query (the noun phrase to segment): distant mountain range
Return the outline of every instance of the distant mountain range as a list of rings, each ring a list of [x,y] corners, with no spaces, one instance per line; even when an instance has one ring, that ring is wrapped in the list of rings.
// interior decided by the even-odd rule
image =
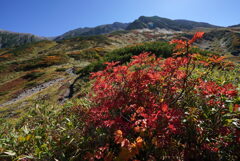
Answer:
[[[25,34],[12,32],[1,30],[0,31],[0,48],[10,48],[23,45],[29,43],[40,41],[45,39],[54,40],[59,41],[57,40],[62,40],[76,37],[81,36],[88,36],[105,34],[110,33],[116,31],[124,30],[129,31],[127,30],[144,29],[158,29],[156,28],[163,29],[177,31],[192,30],[200,27],[203,28],[220,28],[220,26],[218,26],[203,22],[198,22],[186,20],[173,20],[156,16],[149,17],[143,16],[141,16],[136,20],[130,23],[124,23],[116,22],[112,24],[100,25],[100,26],[89,28],[91,27],[80,28],[69,31],[59,36],[52,38],[46,38],[37,36],[30,34]],[[230,26],[233,27],[239,27],[240,25],[236,25],[234,26]]]
[[[233,25],[228,27],[240,27],[240,24],[236,25]]]

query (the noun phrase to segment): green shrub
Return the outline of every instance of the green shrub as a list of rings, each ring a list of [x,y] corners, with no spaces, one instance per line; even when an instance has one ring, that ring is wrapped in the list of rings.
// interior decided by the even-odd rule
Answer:
[[[60,72],[63,72],[67,70],[66,68],[59,68],[54,71]]]
[[[73,112],[71,108],[75,105],[81,104],[87,107],[89,103],[83,99],[76,102],[69,102],[64,106],[56,106],[44,104],[37,105],[31,109],[28,113],[26,117],[19,121],[16,125],[12,125],[3,121],[0,128],[0,160],[8,161],[21,159],[40,160],[65,160],[74,159],[78,154],[80,150],[78,146],[82,141],[82,137],[84,122],[79,122],[79,120]]]
[[[68,56],[73,58],[77,60],[98,60],[102,57],[99,55],[102,55],[106,52],[104,51],[99,51],[98,48],[89,48],[91,49],[87,49],[79,51],[75,51],[68,53]]]
[[[96,72],[96,71],[104,69],[105,65],[103,63],[105,62],[120,61],[120,64],[123,64],[129,62],[132,56],[137,55],[143,52],[147,52],[156,53],[156,56],[160,57],[160,56],[165,58],[170,57],[172,52],[173,52],[173,45],[169,45],[168,43],[164,42],[149,42],[147,43],[130,46],[124,48],[113,50],[113,51],[108,53],[100,60],[91,64],[77,72],[80,74],[85,75],[86,75],[92,72]]]
[[[8,91],[3,91],[5,92],[0,92],[0,96],[4,96],[4,95],[8,94]]]
[[[34,71],[30,73],[29,73],[22,77],[25,79],[32,80],[39,78],[37,77],[40,77],[45,74],[44,72]]]

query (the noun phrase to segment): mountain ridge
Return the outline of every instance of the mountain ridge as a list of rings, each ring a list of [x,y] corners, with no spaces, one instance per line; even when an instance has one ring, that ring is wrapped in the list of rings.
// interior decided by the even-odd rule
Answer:
[[[200,27],[205,28],[222,28],[222,26],[218,26],[214,25],[204,22],[198,22],[190,20],[180,19],[173,20],[168,18],[165,18],[157,16],[140,16],[139,18],[129,23],[113,22],[115,23],[101,25],[94,27],[86,27],[74,29],[64,33],[61,35],[53,37],[45,37],[37,36],[33,34],[25,33],[21,33],[4,30],[0,29],[0,48],[10,48],[19,46],[38,41],[45,40],[52,40],[57,41],[76,37],[83,36],[92,36],[106,34],[111,33],[117,31],[127,31],[139,29],[163,29],[176,31],[191,30],[196,29]],[[228,27],[236,27],[240,26],[240,25],[234,25]]]
[[[234,27],[240,27],[240,24],[236,24],[236,25],[227,26],[231,28]]]
[[[208,23],[199,22],[187,20],[182,19],[176,20],[155,16],[150,17],[142,16],[136,20],[131,23],[128,27],[127,30],[138,29],[148,28],[149,29],[162,28],[176,30],[174,31],[187,30],[192,29],[198,27],[205,27],[209,28],[220,27],[218,26],[212,25]]]
[[[115,22],[111,24],[100,25],[95,27],[87,27],[74,29],[67,32],[61,35],[54,39],[56,40],[60,40],[68,38],[71,38],[79,36],[89,36],[105,34],[112,32],[121,30],[125,30],[128,25],[128,23],[125,23]]]
[[[199,22],[181,19],[175,20],[164,18],[157,16],[153,16],[149,17],[145,16],[140,16],[140,17],[132,22],[128,23],[123,23],[117,22],[110,24],[102,25],[90,28],[87,27],[83,28],[78,28],[67,32],[57,37],[55,40],[59,40],[76,37],[79,36],[88,36],[99,35],[114,32],[114,31],[125,30],[143,29],[145,28],[150,29],[154,29],[158,28],[163,29],[169,29],[177,31],[186,30],[190,30],[198,27],[217,28],[221,26],[212,25],[208,23],[203,22]]]

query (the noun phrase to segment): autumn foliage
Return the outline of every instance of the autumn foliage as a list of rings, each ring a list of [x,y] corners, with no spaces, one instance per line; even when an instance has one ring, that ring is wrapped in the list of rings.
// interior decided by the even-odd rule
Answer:
[[[191,40],[186,41],[182,40],[174,40],[170,42],[176,45],[175,52],[172,57],[166,59],[158,58],[153,54],[149,53],[143,53],[137,56],[133,56],[130,63],[123,65],[118,65],[118,62],[107,62],[107,67],[102,71],[92,73],[91,78],[95,80],[93,87],[93,91],[90,96],[93,106],[89,111],[86,119],[87,125],[86,134],[96,131],[93,143],[95,150],[89,150],[86,154],[85,159],[90,160],[96,160],[100,159],[109,160],[204,160],[235,160],[240,158],[239,154],[236,149],[240,148],[239,127],[239,113],[237,109],[229,106],[239,107],[237,100],[238,94],[235,86],[228,82],[219,83],[211,78],[211,74],[215,69],[222,70],[228,70],[232,68],[232,65],[223,61],[223,57],[217,56],[205,57],[197,53],[190,53],[192,44],[199,39],[205,34],[198,31]]]

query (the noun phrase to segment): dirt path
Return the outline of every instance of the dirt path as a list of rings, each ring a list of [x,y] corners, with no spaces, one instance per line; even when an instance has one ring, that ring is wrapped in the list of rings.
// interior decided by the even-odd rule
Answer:
[[[69,97],[69,95],[73,95],[73,88],[72,84],[73,85],[75,81],[75,79],[79,76],[75,74],[73,68],[70,68],[66,70],[66,74],[67,73],[72,77],[70,78],[74,79],[69,82],[70,86],[66,89],[65,93],[62,95],[62,99],[60,99],[58,100],[60,104],[62,104],[67,100],[72,97]]]
[[[28,89],[24,91],[15,98],[6,102],[2,104],[0,104],[0,108],[1,107],[5,106],[10,105],[28,97],[45,89],[65,79],[66,78],[57,78],[59,79],[52,80],[48,82],[46,82],[30,89]]]

